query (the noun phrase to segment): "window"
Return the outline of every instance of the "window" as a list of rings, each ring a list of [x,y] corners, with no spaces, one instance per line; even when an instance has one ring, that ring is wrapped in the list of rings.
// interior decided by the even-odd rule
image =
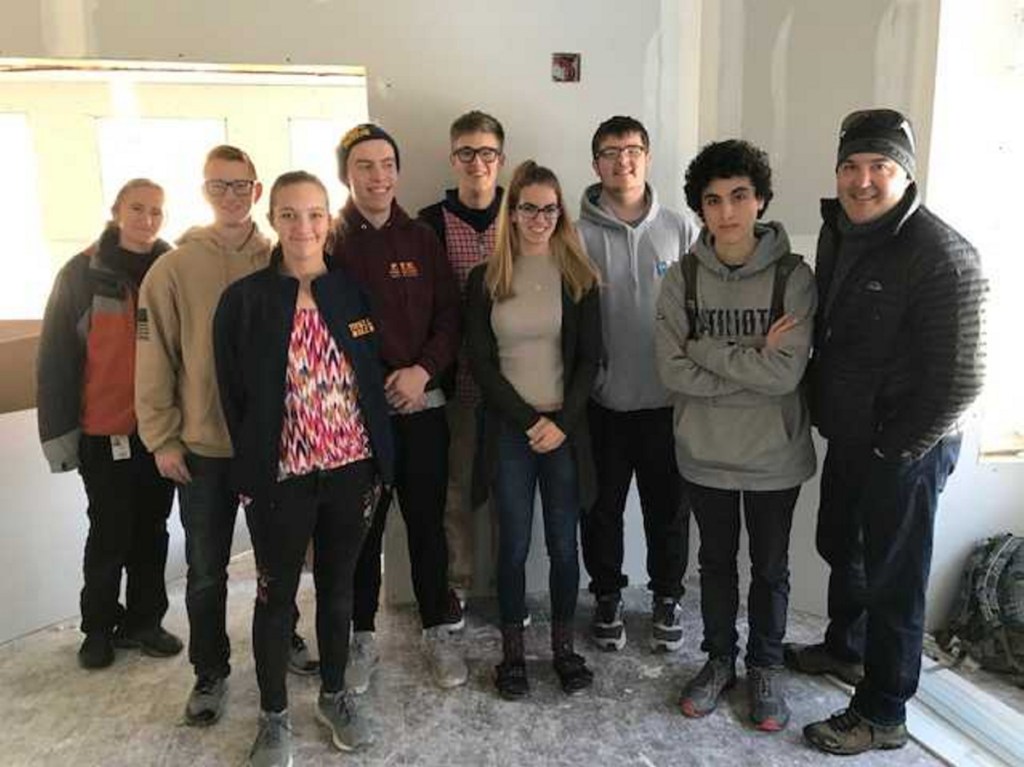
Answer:
[[[69,259],[98,238],[118,190],[128,178],[149,177],[166,190],[166,220],[160,236],[171,242],[190,226],[209,223],[211,217],[201,193],[202,165],[207,151],[218,143],[232,143],[249,152],[266,187],[281,173],[302,167],[320,176],[330,191],[332,208],[340,207],[348,197],[337,179],[334,155],[338,139],[351,125],[367,120],[365,76],[360,68],[183,65],[151,62],[0,60],[0,101],[9,112],[0,115],[0,162],[5,182],[0,199],[0,225],[8,236],[0,256],[0,319],[40,319],[56,271]],[[254,219],[266,233],[267,194],[254,208]]]
[[[53,271],[49,263],[49,252],[43,235],[37,172],[31,131],[27,115],[23,113],[0,114],[0,166],[3,170],[4,180],[0,187],[0,230],[5,234],[2,259],[0,285],[0,319],[32,319],[40,317],[52,283]]]

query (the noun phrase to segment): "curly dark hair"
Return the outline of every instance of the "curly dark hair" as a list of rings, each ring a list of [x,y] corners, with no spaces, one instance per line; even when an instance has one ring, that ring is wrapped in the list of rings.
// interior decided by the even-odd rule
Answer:
[[[688,206],[702,218],[702,196],[709,184],[716,179],[748,177],[753,185],[756,197],[764,203],[757,217],[762,217],[773,195],[770,163],[766,152],[746,141],[737,139],[730,139],[705,145],[689,165],[685,174],[684,190]]]

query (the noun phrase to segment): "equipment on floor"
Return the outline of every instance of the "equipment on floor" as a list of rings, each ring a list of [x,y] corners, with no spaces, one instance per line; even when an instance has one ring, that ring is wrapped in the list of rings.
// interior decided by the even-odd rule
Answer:
[[[1005,533],[987,539],[977,545],[967,560],[959,593],[948,624],[943,630],[936,632],[936,640],[941,648],[952,653],[961,661],[968,654],[987,670],[1011,675],[1015,683],[1024,688],[1024,537]]]

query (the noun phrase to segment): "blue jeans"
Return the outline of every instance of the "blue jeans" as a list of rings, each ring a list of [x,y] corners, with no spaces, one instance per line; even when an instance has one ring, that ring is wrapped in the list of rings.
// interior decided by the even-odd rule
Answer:
[[[184,529],[187,568],[186,601],[190,629],[189,658],[195,669],[196,675],[223,678],[230,674],[230,647],[226,629],[227,571],[238,505],[237,495],[229,488],[228,469],[231,459],[203,457],[190,453],[185,457],[193,481],[186,485],[178,485],[181,520]]]
[[[930,569],[935,515],[939,496],[955,466],[962,439],[957,435],[945,438],[918,460],[902,463],[883,461],[874,455],[869,446],[830,442],[823,467],[816,547],[831,569],[828,588],[829,625],[824,639],[829,653],[845,661],[864,661],[866,675],[857,688],[851,705],[860,715],[877,724],[890,725],[905,722],[905,702],[915,694],[920,673],[926,591]]]
[[[577,532],[580,511],[577,470],[568,441],[553,451],[541,455],[532,451],[525,433],[503,423],[498,442],[498,469],[493,491],[497,512],[499,535],[498,576],[498,595],[502,624],[520,624],[525,617],[525,567],[531,538],[535,493],[539,481],[543,512],[545,539],[550,564],[549,589],[553,622],[570,622],[573,618],[578,597],[579,575]]]

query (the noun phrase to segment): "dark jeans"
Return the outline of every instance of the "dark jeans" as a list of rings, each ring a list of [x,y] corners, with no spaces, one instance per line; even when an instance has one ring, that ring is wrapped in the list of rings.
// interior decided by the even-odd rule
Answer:
[[[253,647],[262,711],[280,712],[287,708],[286,677],[294,615],[294,602],[308,543],[312,535],[314,549],[313,570],[316,589],[316,625],[322,687],[328,693],[344,689],[344,671],[348,656],[354,568],[381,489],[373,462],[366,459],[331,471],[313,473],[279,482],[271,502],[252,501],[246,509],[246,517],[254,549],[258,574],[253,623]]]
[[[185,457],[193,481],[186,485],[178,485],[179,506],[185,535],[185,549],[187,566],[186,603],[190,626],[189,657],[197,676],[223,678],[230,674],[230,645],[226,630],[227,568],[230,556],[238,503],[237,495],[229,488],[228,473],[230,459],[205,457],[190,453]]]
[[[671,408],[617,412],[591,402],[587,408],[598,484],[598,500],[581,518],[583,560],[591,577],[589,590],[597,596],[616,594],[629,583],[622,571],[624,526],[623,519],[631,480],[635,472],[647,547],[648,588],[656,595],[678,599],[684,590],[682,582],[688,562],[690,508],[675,461],[675,446]]]
[[[742,497],[744,518],[748,532],[751,578],[747,604],[749,633],[745,662],[748,667],[780,666],[783,662],[782,642],[786,628],[789,588],[788,549],[793,512],[801,487],[777,491],[741,491],[717,489],[686,483],[700,534],[699,556],[702,618],[704,625],[704,640],[700,648],[713,657],[736,657],[738,636],[736,629],[739,588],[737,561],[740,533],[740,502]]]
[[[159,475],[153,458],[135,434],[130,437],[130,458],[114,461],[110,437],[83,435],[79,443],[80,473],[86,490],[90,525],[85,547],[83,566],[84,582],[80,599],[83,633],[111,633],[119,626],[127,632],[153,628],[159,625],[168,608],[165,583],[165,568],[168,549],[167,521],[173,501],[174,485]],[[126,609],[119,604],[122,570],[126,573]]]
[[[525,617],[525,566],[531,540],[535,496],[539,482],[542,504],[545,539],[550,566],[549,589],[553,624],[572,622],[578,597],[579,575],[577,528],[580,513],[577,469],[568,441],[549,453],[539,454],[532,451],[525,433],[503,423],[498,444],[498,470],[492,491],[497,511],[499,546],[497,584],[502,624],[520,624]]]
[[[886,725],[905,722],[905,703],[916,692],[920,671],[927,584],[930,570],[935,515],[939,496],[956,464],[961,442],[960,435],[946,437],[920,459],[905,463],[887,462],[875,456],[869,446],[829,442],[822,474],[816,548],[831,568],[828,589],[829,625],[824,639],[829,652],[839,659],[865,662],[865,677],[856,690],[852,705],[859,714],[876,723]]]
[[[445,408],[439,407],[407,415],[393,415],[391,421],[395,439],[395,489],[406,528],[413,589],[417,600],[423,629],[443,624],[447,612],[448,578],[447,548],[444,527],[448,472],[449,434]],[[383,493],[378,505],[355,570],[353,623],[356,631],[374,631],[381,581],[381,549],[387,513],[391,503],[391,493]]]

